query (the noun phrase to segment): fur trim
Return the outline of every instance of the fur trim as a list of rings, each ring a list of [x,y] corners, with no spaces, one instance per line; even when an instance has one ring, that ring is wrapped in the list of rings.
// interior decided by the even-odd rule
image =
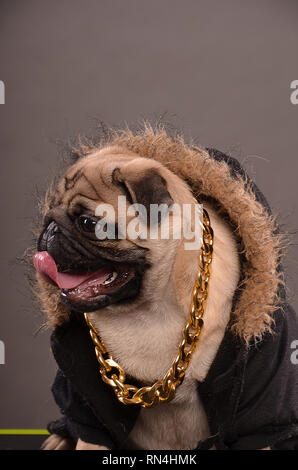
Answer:
[[[151,158],[159,162],[188,183],[197,199],[207,197],[217,201],[222,210],[227,214],[237,236],[243,245],[242,280],[237,290],[237,301],[234,307],[232,329],[247,342],[254,340],[259,340],[266,331],[271,331],[273,323],[273,312],[280,307],[279,287],[283,282],[282,274],[278,269],[283,246],[283,237],[277,233],[277,224],[275,218],[268,214],[262,204],[258,202],[249,182],[239,175],[235,177],[231,175],[227,162],[219,162],[214,159],[204,150],[195,146],[187,146],[181,136],[169,137],[162,126],[153,130],[152,126],[146,125],[143,131],[135,133],[128,129],[121,131],[111,131],[107,139],[99,145],[88,145],[84,144],[78,153],[82,157],[102,148],[111,146],[111,152],[117,152],[117,147],[133,152],[143,157]]]

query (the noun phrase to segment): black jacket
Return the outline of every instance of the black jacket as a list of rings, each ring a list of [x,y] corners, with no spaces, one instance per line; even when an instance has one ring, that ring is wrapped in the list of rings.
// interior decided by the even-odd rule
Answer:
[[[298,322],[296,314],[290,306],[286,306],[286,312],[279,311],[275,313],[276,321],[274,334],[267,334],[259,344],[248,348],[228,328],[214,361],[204,382],[198,384],[198,392],[206,411],[212,436],[204,441],[198,442],[198,449],[205,449],[215,445],[217,449],[256,449],[268,446],[280,449],[298,449],[298,366],[292,358],[294,351],[291,347],[298,336]],[[57,403],[64,415],[61,420],[49,424],[50,432],[81,439],[87,442],[104,445],[110,448],[121,447],[127,438],[138,416],[139,407],[122,405],[116,398],[112,389],[101,380],[92,342],[86,325],[73,317],[68,324],[56,329],[52,336],[52,349],[59,368],[52,390]]]
[[[257,449],[269,446],[275,449],[298,449],[298,364],[295,364],[295,340],[298,340],[298,319],[292,308],[286,303],[284,291],[280,290],[281,308],[275,312],[275,324],[273,333],[266,333],[261,342],[248,346],[228,327],[215,359],[204,382],[198,384],[198,392],[207,414],[211,435],[208,439],[198,442],[197,449],[208,449],[214,445],[218,449]],[[81,439],[90,443],[105,445],[109,448],[121,448],[133,427],[140,410],[138,406],[125,406],[118,401],[112,389],[101,380],[92,342],[85,323],[73,314],[70,321],[53,332],[51,340],[53,353],[59,368],[52,390],[57,403],[63,415],[63,419],[49,424],[50,432]],[[229,166],[232,175],[239,175],[244,178],[248,178],[238,161],[215,150],[209,150],[210,155],[218,161],[224,160]],[[251,181],[256,198],[270,214],[270,209],[263,195]]]

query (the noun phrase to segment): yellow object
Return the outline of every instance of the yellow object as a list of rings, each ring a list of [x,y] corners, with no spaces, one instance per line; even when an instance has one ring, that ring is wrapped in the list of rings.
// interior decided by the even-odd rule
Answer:
[[[0,435],[49,435],[50,433],[45,429],[0,429]]]

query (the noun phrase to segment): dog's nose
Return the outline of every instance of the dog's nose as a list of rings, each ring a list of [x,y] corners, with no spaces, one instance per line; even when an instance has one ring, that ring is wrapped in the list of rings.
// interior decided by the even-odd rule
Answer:
[[[38,248],[37,246],[38,251],[46,251],[50,252],[51,250],[51,245],[53,244],[55,236],[62,232],[61,231],[57,223],[53,220],[49,223],[49,224],[44,230],[41,235],[38,242]]]
[[[63,269],[67,269],[70,264],[75,263],[82,258],[81,251],[72,236],[71,227],[68,229],[64,220],[57,220],[52,217],[46,217],[46,224],[44,229],[40,236],[37,246],[37,250],[40,252],[44,251],[49,253],[55,262],[57,266]]]

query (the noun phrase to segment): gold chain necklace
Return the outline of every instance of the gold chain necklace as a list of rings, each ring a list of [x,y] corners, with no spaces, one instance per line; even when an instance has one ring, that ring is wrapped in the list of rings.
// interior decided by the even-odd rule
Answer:
[[[146,386],[139,388],[125,383],[126,375],[122,368],[111,356],[107,351],[102,341],[99,336],[99,333],[90,321],[87,313],[85,313],[85,320],[90,330],[90,334],[95,347],[95,352],[99,365],[100,373],[103,381],[112,387],[119,401],[125,404],[137,404],[146,408],[152,407],[163,402],[168,402],[174,398],[176,389],[183,381],[192,356],[196,348],[203,326],[203,316],[205,311],[208,294],[213,248],[213,231],[210,224],[209,216],[205,208],[203,211],[203,243],[200,250],[199,261],[199,270],[193,290],[189,318],[184,328],[182,338],[178,350],[178,354],[172,365],[161,381],[160,379],[151,386]]]

